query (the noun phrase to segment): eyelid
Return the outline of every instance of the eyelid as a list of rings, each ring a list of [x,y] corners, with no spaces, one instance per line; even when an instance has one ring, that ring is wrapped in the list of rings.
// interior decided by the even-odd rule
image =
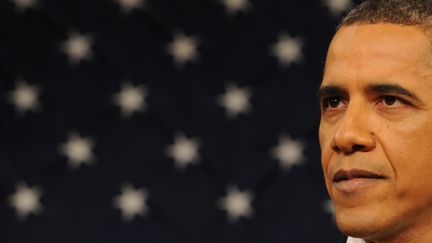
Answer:
[[[346,98],[342,95],[324,95],[320,97],[321,102],[322,101],[327,100],[331,98],[339,98],[344,99]]]
[[[397,95],[387,94],[386,95],[382,95],[378,96],[377,100],[383,101],[385,97],[393,97],[397,99],[397,101],[401,102],[403,104],[408,105],[412,105],[412,103],[408,101],[408,100]]]

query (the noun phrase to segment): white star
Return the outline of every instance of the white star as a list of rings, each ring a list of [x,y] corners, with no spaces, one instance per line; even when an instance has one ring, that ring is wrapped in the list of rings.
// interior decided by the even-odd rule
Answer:
[[[38,1],[36,0],[12,0],[14,3],[16,7],[19,11],[24,11],[30,8],[31,8],[35,7],[38,3]]]
[[[181,67],[181,66],[185,65],[186,62],[191,61],[196,61],[198,57],[198,49],[197,51],[198,42],[197,38],[193,37],[189,37],[187,36],[183,33],[178,33],[174,36],[174,40],[168,45],[168,53],[173,56],[175,64]]]
[[[227,214],[229,221],[234,223],[238,221],[240,217],[249,218],[253,216],[254,210],[251,204],[254,196],[250,191],[241,191],[235,186],[230,186],[227,192],[227,196],[219,200],[218,203],[219,207],[227,212]]]
[[[7,97],[9,101],[13,103],[18,113],[22,114],[28,111],[38,111],[41,107],[38,97],[41,90],[35,85],[29,85],[23,80],[19,80],[16,82],[16,86],[15,90],[10,92]]]
[[[121,91],[114,95],[114,101],[120,108],[122,113],[125,117],[129,117],[135,112],[142,111],[146,108],[145,98],[147,91],[143,85],[133,86],[130,82],[126,81],[122,86]]]
[[[143,216],[147,213],[148,209],[146,202],[148,198],[148,193],[145,189],[141,188],[135,190],[130,184],[124,184],[121,190],[121,194],[113,199],[113,203],[116,208],[120,209],[122,216],[125,221],[130,222],[134,217],[139,215]]]
[[[76,133],[73,133],[68,136],[68,140],[66,143],[62,144],[60,149],[62,154],[68,158],[69,165],[73,168],[78,168],[82,164],[91,164],[96,160],[92,151],[94,144],[91,138],[84,138]]]
[[[136,9],[140,9],[144,7],[145,3],[144,0],[115,0],[120,6],[123,12],[127,14],[131,12]]]
[[[303,153],[304,148],[304,144],[300,141],[293,140],[288,136],[284,135],[279,138],[279,144],[271,150],[271,154],[273,158],[279,160],[282,169],[289,170],[292,166],[296,165],[300,165],[305,159]]]
[[[290,37],[289,35],[283,34],[279,36],[278,40],[272,47],[272,53],[277,57],[280,64],[281,65],[285,67],[295,62],[297,63],[301,61],[303,58],[302,50],[301,49],[303,45],[302,39],[298,38]]]
[[[67,40],[66,41],[62,43],[61,47],[64,53],[68,56],[69,60],[72,64],[77,64],[81,62],[83,60],[88,60],[92,55],[92,51],[91,47],[93,40],[90,36],[86,35],[82,35],[79,33],[75,32],[71,32]]]
[[[330,11],[333,16],[337,16],[344,12],[353,6],[353,2],[350,0],[324,0],[324,4],[328,7]]]
[[[188,139],[185,135],[181,134],[177,134],[174,139],[174,144],[167,147],[167,155],[172,158],[175,162],[175,166],[180,170],[184,169],[188,165],[197,163],[199,159],[199,155],[198,150],[200,143],[198,139],[194,138]]]
[[[251,109],[250,103],[250,99],[252,95],[250,89],[246,87],[240,88],[235,84],[232,83],[227,85],[225,94],[221,95],[218,99],[219,104],[225,108],[229,118],[234,118],[241,113],[248,113]]]
[[[30,213],[36,214],[41,212],[42,208],[40,203],[41,191],[38,187],[29,187],[24,183],[19,183],[16,187],[16,192],[9,197],[9,203],[11,207],[15,208],[17,215],[20,220],[25,220]]]
[[[221,0],[222,3],[225,7],[228,14],[233,15],[237,13],[238,12],[242,11],[246,12],[246,11],[250,10],[251,6],[249,0]]]
[[[328,213],[332,215],[333,220],[335,220],[335,210],[333,204],[331,200],[328,199],[324,201],[322,205],[323,209],[326,213]]]

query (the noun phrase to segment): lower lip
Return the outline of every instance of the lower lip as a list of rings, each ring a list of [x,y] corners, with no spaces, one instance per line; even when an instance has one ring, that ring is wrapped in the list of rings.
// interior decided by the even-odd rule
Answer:
[[[335,182],[334,184],[336,188],[340,191],[344,193],[352,193],[364,188],[373,186],[373,185],[378,182],[382,180],[381,179],[375,178],[354,178],[354,179],[339,181],[341,182]]]

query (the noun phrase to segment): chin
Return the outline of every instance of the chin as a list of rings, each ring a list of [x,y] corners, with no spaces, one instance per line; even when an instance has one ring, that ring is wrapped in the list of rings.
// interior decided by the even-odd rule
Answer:
[[[363,209],[348,208],[350,209],[338,209],[336,212],[336,220],[339,230],[345,234],[353,237],[366,239],[371,240],[386,238],[389,234],[389,228],[391,228],[389,223],[386,223],[387,219],[380,214],[376,214],[368,210]]]

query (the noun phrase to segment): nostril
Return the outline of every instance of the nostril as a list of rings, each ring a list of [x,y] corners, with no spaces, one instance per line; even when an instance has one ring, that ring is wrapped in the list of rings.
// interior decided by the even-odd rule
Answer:
[[[359,151],[361,151],[365,149],[365,146],[364,145],[360,145],[356,144],[352,146],[352,152]]]

